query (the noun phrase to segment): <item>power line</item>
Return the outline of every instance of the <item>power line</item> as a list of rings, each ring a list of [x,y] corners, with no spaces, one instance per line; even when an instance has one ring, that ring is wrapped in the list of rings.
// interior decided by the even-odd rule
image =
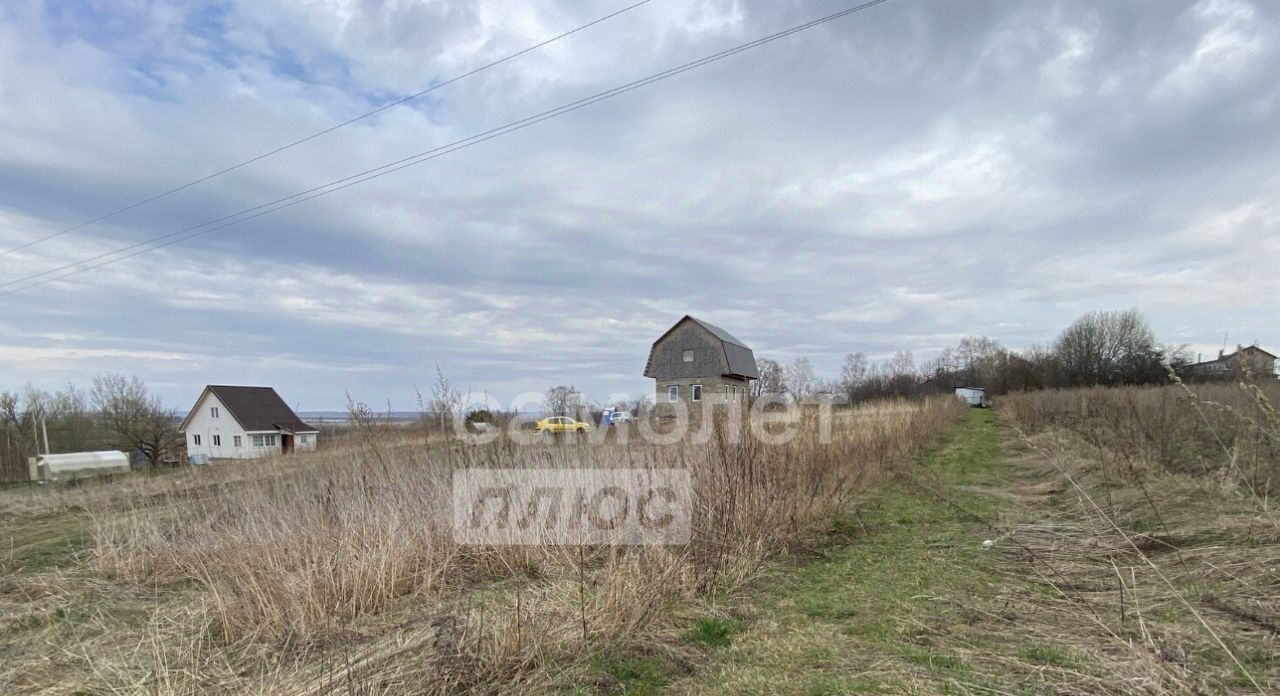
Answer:
[[[469,147],[658,82],[889,1],[871,0],[863,3],[651,75],[495,128],[309,189],[225,216],[129,245],[122,248],[0,284],[0,288],[16,285],[22,286],[0,292],[1,297],[59,280],[264,216]],[[43,277],[62,272],[67,272],[51,277]]]
[[[393,108],[418,99],[425,95],[502,64],[594,26],[651,2],[651,0],[640,0],[635,3],[587,23],[427,88],[372,110],[230,166],[128,205],[37,239],[0,252],[0,257],[22,250],[135,209],[262,160]]]

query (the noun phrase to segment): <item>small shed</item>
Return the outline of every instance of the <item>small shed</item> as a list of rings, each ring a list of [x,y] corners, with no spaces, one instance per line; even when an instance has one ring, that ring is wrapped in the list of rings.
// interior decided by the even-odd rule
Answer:
[[[981,408],[986,407],[987,402],[984,388],[962,386],[955,388],[954,392],[957,397],[963,400],[972,407],[977,407]]]

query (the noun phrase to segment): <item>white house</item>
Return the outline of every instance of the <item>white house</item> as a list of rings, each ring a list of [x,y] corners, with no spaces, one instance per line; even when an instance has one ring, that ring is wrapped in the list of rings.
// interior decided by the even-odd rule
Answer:
[[[981,407],[985,407],[987,403],[984,389],[975,387],[955,387],[955,394],[971,406]]]
[[[272,387],[223,386],[209,385],[204,390],[180,428],[185,438],[189,457],[216,459],[246,459],[291,452],[315,450],[319,430],[301,421]]]

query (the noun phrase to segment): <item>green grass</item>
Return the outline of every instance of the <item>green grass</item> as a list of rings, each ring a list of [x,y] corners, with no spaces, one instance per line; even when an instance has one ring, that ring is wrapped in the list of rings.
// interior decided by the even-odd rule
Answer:
[[[15,573],[20,572],[40,572],[53,568],[71,565],[77,555],[92,547],[93,539],[89,530],[87,515],[75,512],[61,512],[25,518],[11,517],[0,521],[0,571]]]
[[[1045,665],[1061,666],[1070,665],[1073,661],[1070,652],[1060,647],[1049,645],[1033,645],[1018,652],[1018,658],[1028,662]]]
[[[731,643],[731,635],[736,628],[735,622],[715,617],[698,619],[685,636],[686,641],[693,644],[713,648],[728,647]]]
[[[908,645],[900,648],[900,654],[906,661],[934,670],[963,670],[965,665],[962,659],[956,656]]]
[[[800,563],[784,564],[743,602],[744,619],[734,631],[731,649],[714,653],[693,676],[669,684],[670,691],[683,693],[744,694],[766,692],[822,694],[927,692],[942,693],[966,692],[956,685],[980,681],[964,657],[945,642],[951,627],[968,619],[956,606],[972,597],[990,593],[998,557],[981,546],[992,534],[968,513],[991,519],[1008,513],[1001,498],[984,492],[1009,484],[1010,474],[1002,458],[1000,433],[992,411],[973,410],[917,462],[914,471],[877,487],[857,502],[849,517],[836,523],[821,556]],[[1055,656],[1046,649],[1026,661],[1040,665]]]
[[[596,658],[593,666],[595,670],[603,674],[607,678],[600,680],[602,692],[633,694],[640,696],[657,693],[678,674],[678,670],[672,662],[661,657],[636,653],[615,651],[602,654]]]

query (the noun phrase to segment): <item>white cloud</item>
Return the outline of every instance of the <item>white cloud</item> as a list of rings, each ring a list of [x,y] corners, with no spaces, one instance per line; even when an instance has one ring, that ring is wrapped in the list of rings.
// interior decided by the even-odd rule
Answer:
[[[140,373],[182,403],[205,382],[267,382],[316,407],[340,405],[344,387],[368,402],[412,402],[412,384],[429,384],[435,363],[475,389],[537,391],[569,381],[593,393],[644,390],[643,361],[651,340],[685,312],[722,324],[765,354],[788,358],[805,352],[831,373],[844,352],[930,351],[966,333],[988,333],[1016,345],[1050,338],[1080,310],[1139,305],[1187,342],[1210,343],[1225,330],[1279,343],[1274,327],[1278,142],[1274,118],[1276,9],[1242,2],[1130,6],[1101,2],[1057,8],[886,5],[579,112],[295,208],[0,300],[6,329],[0,390],[31,381],[52,386],[106,369]],[[251,156],[621,7],[620,3],[242,2],[219,8],[168,2],[110,7],[106,19],[76,15],[57,24],[35,2],[0,13],[0,249],[36,238]],[[0,282],[192,225],[462,137],[811,18],[821,11],[807,4],[712,1],[655,2],[424,99],[98,225],[0,259]]]

